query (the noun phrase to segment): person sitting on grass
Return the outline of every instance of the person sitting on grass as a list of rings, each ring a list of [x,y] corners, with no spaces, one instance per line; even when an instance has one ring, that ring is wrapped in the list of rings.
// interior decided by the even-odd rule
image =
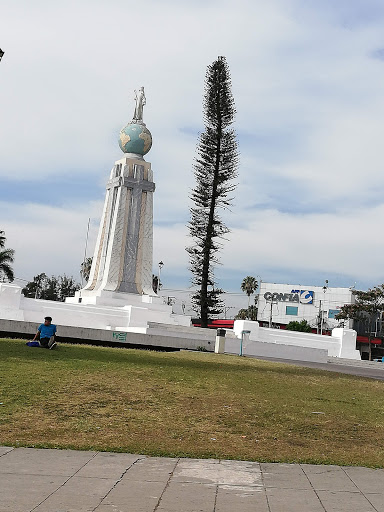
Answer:
[[[52,317],[48,316],[44,318],[44,323],[39,326],[36,334],[32,341],[35,341],[40,336],[40,347],[48,349],[54,349],[57,345],[55,338],[56,331],[57,329],[55,324],[52,324]]]

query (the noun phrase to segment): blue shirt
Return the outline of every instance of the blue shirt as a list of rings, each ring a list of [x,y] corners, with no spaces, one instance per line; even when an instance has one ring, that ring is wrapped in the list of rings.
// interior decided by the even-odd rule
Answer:
[[[40,332],[40,338],[49,338],[55,334],[56,332],[56,325],[52,324],[48,325],[42,324],[38,327],[38,331]]]

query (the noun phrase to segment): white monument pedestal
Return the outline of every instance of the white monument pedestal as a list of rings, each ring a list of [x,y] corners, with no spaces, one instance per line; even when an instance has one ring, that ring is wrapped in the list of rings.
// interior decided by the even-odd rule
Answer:
[[[70,298],[65,303],[39,299],[25,298],[21,292],[21,287],[14,285],[0,283],[0,319],[15,320],[30,322],[41,323],[45,316],[51,316],[55,324],[86,328],[113,330],[129,332],[147,333],[150,323],[162,324],[166,326],[190,326],[190,316],[174,315],[171,306],[164,305],[159,297],[140,296],[136,294],[116,294],[112,292],[100,292],[100,294],[89,297],[90,301],[79,302],[77,297]]]

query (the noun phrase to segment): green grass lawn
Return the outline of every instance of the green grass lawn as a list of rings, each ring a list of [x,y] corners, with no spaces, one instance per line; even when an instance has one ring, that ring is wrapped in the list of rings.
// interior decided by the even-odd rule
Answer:
[[[123,451],[150,455],[227,458],[264,461],[322,463],[384,467],[384,382],[306,368],[232,356],[198,352],[176,352],[170,353],[61,344],[56,351],[25,347],[25,341],[0,339],[0,444],[6,445]]]

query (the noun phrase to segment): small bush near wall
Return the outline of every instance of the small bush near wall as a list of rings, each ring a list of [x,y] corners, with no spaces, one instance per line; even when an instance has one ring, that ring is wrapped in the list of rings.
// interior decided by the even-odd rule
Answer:
[[[308,333],[312,332],[312,329],[307,320],[303,319],[302,321],[290,321],[286,327],[286,330],[296,331],[303,332],[308,332]]]

